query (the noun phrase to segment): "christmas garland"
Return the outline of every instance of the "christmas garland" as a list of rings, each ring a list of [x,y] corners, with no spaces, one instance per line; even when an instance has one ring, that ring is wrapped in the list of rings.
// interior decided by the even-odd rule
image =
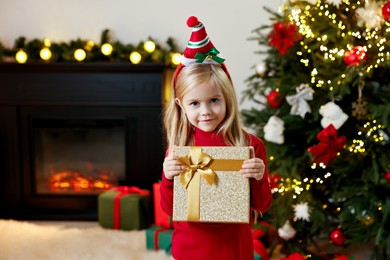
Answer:
[[[119,41],[113,41],[110,36],[110,30],[104,29],[101,35],[101,40],[98,45],[92,41],[78,38],[69,42],[51,42],[47,39],[42,40],[38,39],[27,40],[25,37],[16,38],[13,48],[6,48],[0,41],[0,62],[16,62],[20,63],[33,62],[130,62],[135,64],[153,62],[160,62],[172,66],[177,65],[180,61],[180,54],[173,38],[169,37],[166,42],[166,46],[161,45],[151,37],[145,41],[141,41],[135,45],[129,43],[125,44]]]

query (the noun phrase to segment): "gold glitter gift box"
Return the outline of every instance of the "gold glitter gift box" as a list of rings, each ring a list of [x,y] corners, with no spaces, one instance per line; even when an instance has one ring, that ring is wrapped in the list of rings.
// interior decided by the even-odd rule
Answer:
[[[213,222],[232,223],[249,223],[250,199],[250,193],[249,180],[243,176],[239,171],[241,168],[243,161],[250,158],[250,151],[249,147],[210,147],[180,146],[175,148],[175,152],[181,163],[187,168],[178,176],[174,177],[174,185],[173,221]]]

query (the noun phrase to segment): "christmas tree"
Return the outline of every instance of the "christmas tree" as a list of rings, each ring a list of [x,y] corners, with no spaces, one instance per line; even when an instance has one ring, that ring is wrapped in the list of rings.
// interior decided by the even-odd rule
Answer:
[[[277,241],[282,244],[285,253],[311,254],[310,246],[321,240],[328,240],[336,247],[345,247],[352,244],[365,244],[369,242],[374,244],[372,259],[390,259],[390,105],[390,2],[377,0],[290,0],[283,3],[278,12],[265,8],[270,14],[270,24],[254,30],[252,40],[258,41],[262,61],[255,65],[254,74],[247,79],[248,88],[243,92],[244,100],[254,101],[255,107],[241,111],[244,123],[264,140],[267,150],[267,160],[274,200],[270,211],[263,216],[278,229]]]

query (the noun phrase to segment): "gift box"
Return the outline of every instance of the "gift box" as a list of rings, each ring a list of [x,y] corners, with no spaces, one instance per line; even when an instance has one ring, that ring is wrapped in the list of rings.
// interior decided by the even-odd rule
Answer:
[[[174,177],[173,221],[213,222],[234,223],[249,223],[250,215],[250,188],[248,179],[243,177],[239,172],[242,167],[243,161],[250,158],[250,151],[249,147],[211,147],[181,146],[175,148],[175,152],[178,157],[179,162],[186,167],[179,176]]]
[[[166,214],[162,209],[160,203],[160,190],[161,182],[155,182],[157,183],[153,183],[153,187],[154,209],[154,221],[155,225],[160,226],[167,228],[172,228],[172,221],[171,217]]]
[[[147,229],[146,230],[146,246],[148,250],[163,250],[168,254],[170,255],[171,253],[172,239],[172,235],[173,229],[160,226],[153,226]]]
[[[140,230],[149,227],[150,219],[150,197],[150,193],[148,190],[144,190],[134,186],[129,187],[125,186],[120,186],[101,193],[98,197],[98,220],[100,225],[105,228],[127,230]]]

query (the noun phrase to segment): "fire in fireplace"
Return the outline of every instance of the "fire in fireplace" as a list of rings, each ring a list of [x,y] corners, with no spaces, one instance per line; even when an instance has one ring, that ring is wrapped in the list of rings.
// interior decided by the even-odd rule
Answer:
[[[35,170],[36,188],[38,194],[66,194],[89,193],[97,194],[112,187],[125,180],[125,134],[124,121],[119,119],[76,119],[44,119],[40,118],[32,120],[32,132],[34,136],[34,145],[33,153],[35,160]]]

